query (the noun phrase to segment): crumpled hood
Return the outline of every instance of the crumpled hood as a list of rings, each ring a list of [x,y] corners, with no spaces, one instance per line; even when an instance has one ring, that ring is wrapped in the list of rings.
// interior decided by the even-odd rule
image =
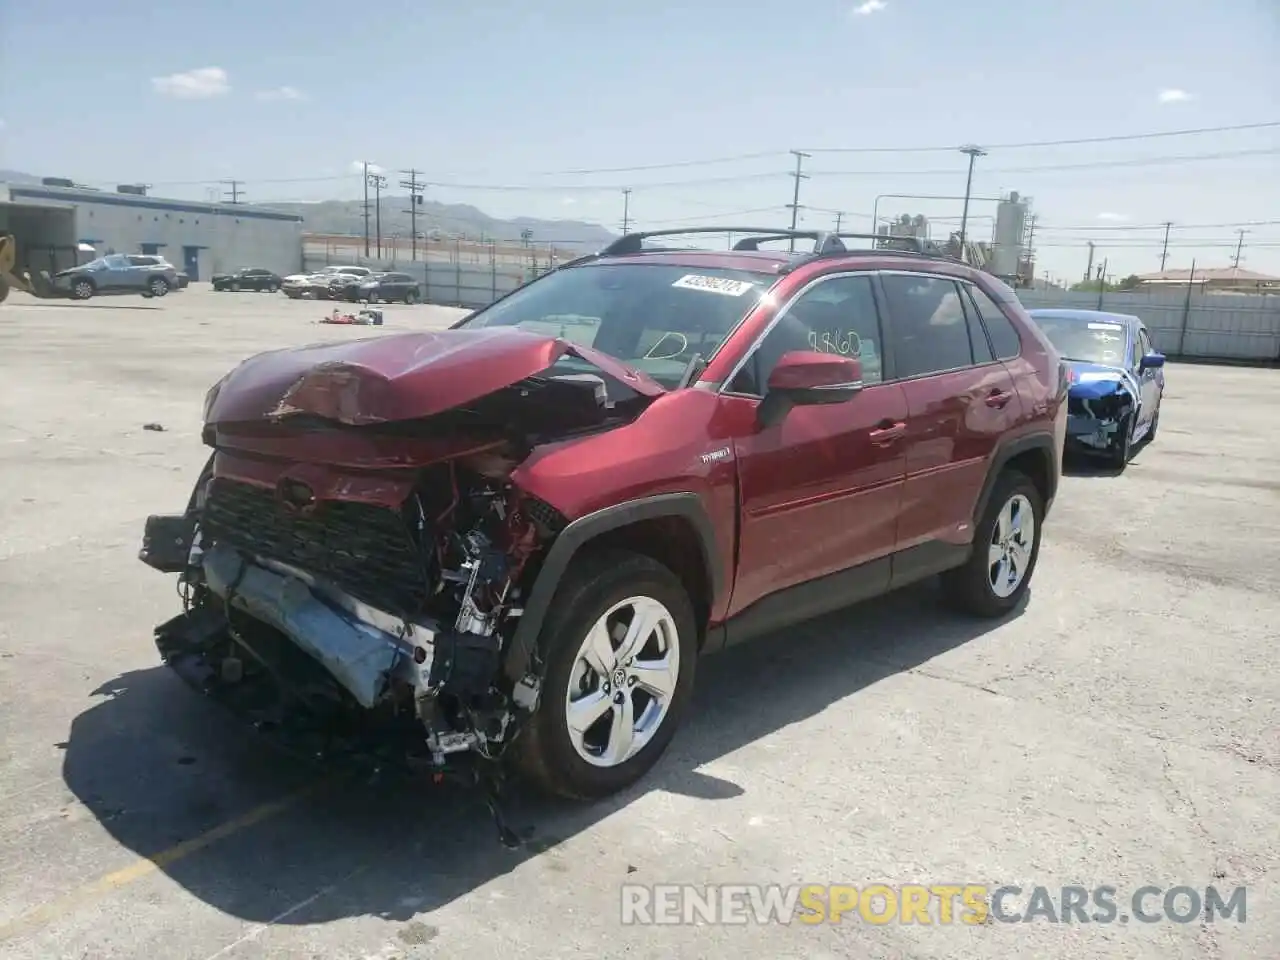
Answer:
[[[411,333],[277,350],[252,357],[233,370],[211,390],[206,412],[206,423],[232,423],[305,414],[355,425],[424,418],[460,406],[542,372],[566,354],[580,357],[642,395],[656,397],[666,392],[660,384],[606,355],[558,338],[502,327]]]
[[[1104,396],[1114,392],[1118,389],[1126,389],[1136,396],[1140,391],[1130,372],[1122,368],[1081,361],[1067,361],[1070,374],[1069,392],[1072,396],[1087,399]]]

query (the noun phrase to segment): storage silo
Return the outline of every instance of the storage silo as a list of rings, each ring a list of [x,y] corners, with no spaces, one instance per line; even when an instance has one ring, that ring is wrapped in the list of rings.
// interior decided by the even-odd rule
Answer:
[[[1026,229],[1028,221],[1028,202],[1016,192],[1012,192],[997,206],[995,233],[991,258],[988,264],[988,271],[1000,277],[1015,277],[1025,253],[1026,241]]]

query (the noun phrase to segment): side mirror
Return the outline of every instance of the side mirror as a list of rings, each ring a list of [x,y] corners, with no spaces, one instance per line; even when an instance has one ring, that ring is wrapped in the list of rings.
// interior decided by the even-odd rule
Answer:
[[[1157,353],[1152,353],[1146,355],[1141,358],[1139,366],[1140,373],[1149,369],[1156,369],[1163,368],[1167,359],[1163,354]]]
[[[834,354],[802,350],[785,353],[778,360],[768,379],[765,395],[759,410],[760,426],[769,426],[780,422],[792,406],[825,405],[843,403],[853,398],[862,388],[862,368],[860,359]]]

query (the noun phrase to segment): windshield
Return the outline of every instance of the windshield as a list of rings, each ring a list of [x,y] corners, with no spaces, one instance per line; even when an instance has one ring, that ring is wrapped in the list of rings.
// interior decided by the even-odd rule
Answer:
[[[773,276],[740,270],[649,264],[626,263],[575,267],[554,272],[466,320],[464,328],[510,326],[558,337],[606,353],[643,372],[667,388],[676,386],[694,357],[709,358],[738,323],[777,279]],[[582,363],[565,357],[556,368],[585,369]]]
[[[1049,317],[1033,314],[1035,321],[1064,359],[1114,366],[1123,366],[1125,362],[1127,337],[1125,327],[1118,322],[1092,320],[1076,317]]]

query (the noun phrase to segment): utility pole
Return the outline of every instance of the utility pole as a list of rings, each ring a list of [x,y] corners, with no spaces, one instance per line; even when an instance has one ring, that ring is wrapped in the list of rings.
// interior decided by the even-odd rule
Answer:
[[[1093,241],[1087,241],[1088,251],[1088,259],[1083,279],[1086,283],[1092,279],[1092,268],[1095,250],[1095,245]]]
[[[835,231],[838,233],[840,229],[842,221],[843,216],[842,212],[837,211],[835,217]]]
[[[1031,215],[1026,247],[1025,256],[1025,261],[1030,269],[1034,258],[1034,239],[1037,223],[1038,215]],[[1034,279],[1033,273],[1030,278],[1033,283]]]
[[[410,215],[411,225],[411,259],[416,261],[416,250],[418,233],[416,224],[418,213],[418,207],[423,204],[422,190],[425,185],[419,182],[418,177],[420,172],[413,169],[400,171],[408,176],[408,180],[400,180],[400,186],[409,190],[409,197],[410,209],[406,212]]]
[[[622,191],[624,198],[624,208],[621,228],[623,236],[628,234],[630,225],[629,210],[629,202],[632,191],[632,188],[624,188]]]
[[[1172,222],[1164,222],[1165,229],[1162,247],[1160,270],[1163,274],[1166,266],[1168,255],[1168,248],[1170,233]]]
[[[1233,268],[1237,269],[1239,268],[1242,252],[1244,236],[1248,232],[1245,228],[1241,228],[1236,231],[1238,235],[1238,241],[1236,251],[1233,260]]]
[[[968,145],[960,148],[960,152],[967,155],[969,159],[959,238],[960,244],[960,254],[961,260],[967,262],[967,220],[971,194],[974,165],[977,156],[986,156],[986,151],[976,145]]]
[[[221,181],[228,186],[228,190],[224,194],[224,199],[231,204],[239,204],[243,192],[241,188],[242,181],[232,179]]]
[[[369,165],[367,161],[362,161],[364,189],[363,214],[364,226],[364,255],[366,259],[370,256],[370,216],[368,191],[369,183]]]
[[[809,158],[810,154],[795,150],[790,150],[796,159],[796,166],[793,174],[794,180],[793,200],[789,206],[791,210],[791,227],[793,231],[797,228],[799,204],[800,184],[803,179],[808,179],[808,175],[802,172],[802,166],[803,160]],[[789,252],[795,252],[795,239],[793,235],[790,239]]]
[[[378,174],[369,174],[366,178],[366,186],[373,186],[375,191],[375,209],[377,240],[377,258],[382,259],[382,242],[380,214],[381,210],[380,197],[382,189],[386,187],[388,181],[385,176]],[[367,208],[366,210],[366,231],[367,229]]]

